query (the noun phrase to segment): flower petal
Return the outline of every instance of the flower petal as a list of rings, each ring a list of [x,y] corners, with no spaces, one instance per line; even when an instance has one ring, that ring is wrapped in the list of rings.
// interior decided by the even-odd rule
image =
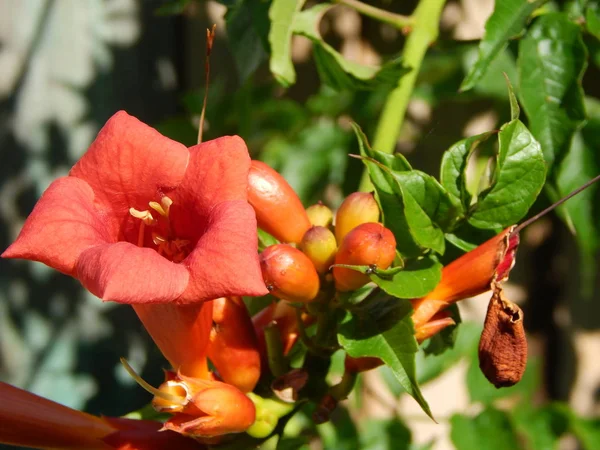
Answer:
[[[175,234],[179,236],[186,236],[195,240],[202,234],[206,219],[213,206],[224,201],[235,200],[247,200],[248,175],[250,167],[250,159],[247,148],[243,140],[237,136],[226,136],[194,146],[189,149],[190,159],[185,177],[180,186],[170,195],[174,202],[171,214]],[[181,204],[185,208],[178,208]]]
[[[100,450],[109,448],[100,440],[105,436],[115,431],[114,427],[100,418],[67,407],[0,381],[0,443],[11,444],[30,447],[77,449],[83,448]]]
[[[194,249],[182,263],[189,268],[190,282],[182,296],[178,299],[178,303],[187,303],[229,296],[260,296],[268,293],[263,281],[258,260],[257,243],[256,220],[252,207],[246,201],[231,201],[218,204],[213,208],[205,231]]]
[[[63,177],[54,181],[44,193],[27,219],[17,239],[1,256],[7,258],[21,258],[38,261],[64,273],[73,275],[76,262],[82,252],[89,248],[114,241],[110,234],[110,230],[104,218],[93,207],[94,193],[90,186],[83,180],[71,177]]]
[[[99,208],[109,212],[111,217],[118,223],[129,214],[130,206],[139,210],[147,210],[149,201],[159,201],[161,193],[167,192],[177,186],[184,177],[190,153],[185,146],[165,137],[152,128],[121,110],[110,118],[82,158],[71,170],[70,175],[87,181],[95,193]]]
[[[119,242],[114,244],[106,244],[89,249],[82,253],[76,265],[77,276],[85,288],[103,300],[114,301],[121,303],[144,303],[169,302],[179,297],[184,291],[188,284],[189,274],[185,267],[174,263],[166,259],[150,248],[140,248],[126,242]]]

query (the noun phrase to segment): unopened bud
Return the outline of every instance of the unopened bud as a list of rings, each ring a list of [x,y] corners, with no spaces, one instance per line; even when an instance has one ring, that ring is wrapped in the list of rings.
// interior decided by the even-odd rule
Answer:
[[[292,188],[280,174],[263,162],[253,160],[251,166],[248,177],[248,201],[255,210],[258,227],[267,232],[280,241],[287,242],[299,243],[305,233],[311,225],[305,210],[299,198]]]
[[[313,264],[309,258],[299,250],[286,244],[278,244],[267,247],[259,256],[264,281],[271,294],[279,298],[293,302],[309,302],[315,299],[319,291],[320,284],[319,277]]]
[[[375,266],[380,269],[386,269],[394,262],[396,242],[392,232],[379,223],[366,223],[358,226],[348,233],[338,250],[334,264]],[[370,281],[368,276],[352,269],[333,266],[333,273],[336,289],[343,292],[357,289]]]
[[[327,272],[334,261],[337,250],[337,244],[335,236],[329,229],[322,226],[312,226],[305,234],[300,244],[300,248],[312,262],[318,273],[323,274]]]
[[[356,227],[361,224],[371,222],[378,222],[380,212],[379,207],[372,193],[356,192],[349,195],[341,204],[336,214],[335,231],[335,235],[338,243],[341,244],[345,236]]]
[[[320,202],[307,208],[306,212],[312,225],[317,226],[327,227],[331,226],[333,219],[333,213],[330,208]]]
[[[231,297],[227,298],[220,298],[213,301],[212,327],[207,352],[209,358],[218,371],[223,381],[236,387],[243,392],[249,392],[253,390],[260,378],[261,366],[258,343],[252,322],[245,305],[240,297]]]
[[[415,328],[415,336],[416,340],[420,343],[427,339],[432,337],[440,332],[444,329],[450,326],[456,325],[456,323],[447,311],[441,311],[432,317],[430,321],[420,326]]]

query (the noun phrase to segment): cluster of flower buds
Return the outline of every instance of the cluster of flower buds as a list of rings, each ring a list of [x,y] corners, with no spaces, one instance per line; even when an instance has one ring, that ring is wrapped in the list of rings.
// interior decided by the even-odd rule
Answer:
[[[368,276],[354,270],[336,266],[341,265],[367,265],[385,269],[392,264],[396,255],[396,243],[393,233],[379,222],[380,209],[372,194],[357,192],[346,198],[335,215],[335,227],[333,228],[333,213],[328,207],[320,203],[305,209],[291,187],[279,173],[262,163],[253,161],[249,179],[249,200],[256,212],[259,227],[283,243],[269,246],[259,256],[264,281],[271,294],[280,299],[295,303],[310,303],[319,298],[320,292],[328,289],[332,283],[339,292],[352,291],[369,282]]]

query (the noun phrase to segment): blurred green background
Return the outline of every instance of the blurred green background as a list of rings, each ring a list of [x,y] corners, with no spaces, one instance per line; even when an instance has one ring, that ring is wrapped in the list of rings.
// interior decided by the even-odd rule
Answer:
[[[262,159],[280,171],[308,205],[320,200],[333,207],[359,186],[362,164],[346,155],[358,151],[349,123],[355,120],[371,138],[391,85],[384,80],[367,88],[326,77],[334,71],[321,43],[297,36],[291,46],[297,82],[286,90],[272,77],[268,64],[268,1],[250,0],[207,1],[109,0],[1,0],[0,9],[0,249],[12,243],[38,197],[53,179],[65,174],[91,143],[102,124],[121,108],[184,144],[194,145],[204,92],[205,28],[217,23],[204,140],[227,134],[238,134],[246,140],[253,157]],[[404,448],[544,448],[600,448],[600,346],[597,267],[598,195],[590,194],[587,205],[589,231],[579,243],[556,216],[547,218],[526,230],[508,290],[525,311],[532,356],[524,382],[514,388],[498,392],[483,380],[474,357],[488,296],[461,306],[464,320],[455,349],[438,356],[420,357],[419,370],[426,396],[440,424],[433,424],[397,387],[385,369],[363,376],[359,391],[334,417],[334,423],[315,428],[299,419],[293,425],[297,444],[303,448],[391,449]],[[102,302],[81,288],[78,282],[37,263],[0,260],[0,379],[72,407],[98,414],[121,415],[146,405],[150,396],[135,384],[120,366],[119,357],[125,356],[151,384],[159,384],[165,363],[129,307]],[[510,115],[503,73],[517,81],[516,46],[510,43],[475,89],[462,95],[457,90],[477,52],[477,45],[494,4],[491,0],[448,1],[443,12],[440,39],[428,52],[396,146],[416,168],[436,175],[443,150],[464,137],[498,128]],[[374,66],[400,55],[406,36],[392,27],[360,15],[350,8],[339,6],[328,11],[319,25],[324,40],[348,60]],[[598,148],[600,124],[597,39],[585,37],[591,60],[584,79],[589,120],[572,144],[585,151],[585,171],[600,172]],[[417,3],[379,0],[368,3],[397,13],[410,14]],[[555,9],[575,8],[580,2],[553,2]],[[549,200],[540,197],[536,209],[546,206]]]

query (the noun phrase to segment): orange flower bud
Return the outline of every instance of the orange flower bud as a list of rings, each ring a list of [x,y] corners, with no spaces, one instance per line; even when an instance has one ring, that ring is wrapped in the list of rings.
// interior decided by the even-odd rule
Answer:
[[[491,282],[500,282],[506,279],[514,263],[516,252],[519,242],[519,234],[511,234],[516,227],[512,226],[452,262],[443,268],[441,280],[433,291],[421,298],[412,301],[414,326],[418,327],[427,322],[438,312],[454,302],[483,293],[491,289]]]
[[[372,193],[356,192],[349,195],[341,204],[336,214],[335,231],[337,242],[341,244],[345,236],[352,230],[359,225],[365,223],[378,221],[380,212],[379,207]]]
[[[153,404],[157,410],[174,413],[172,417],[164,423],[163,430],[171,430],[184,435],[196,438],[209,438],[225,434],[242,432],[252,425],[255,419],[255,406],[249,398],[234,386],[219,381],[198,379],[184,376],[180,374],[174,375],[168,373],[166,382],[158,388]],[[170,400],[172,404],[171,409],[164,409]]]
[[[322,226],[312,226],[305,234],[300,244],[300,249],[306,254],[313,264],[319,274],[323,274],[327,272],[334,261],[337,250],[337,244],[335,236],[329,229]]]
[[[394,262],[396,242],[393,233],[382,225],[378,223],[365,223],[358,226],[348,233],[342,242],[335,259],[335,264],[360,265],[375,265],[382,270],[387,268]],[[369,277],[355,270],[339,267],[333,267],[333,273],[336,289],[343,292],[354,290],[369,282]]]
[[[252,322],[245,305],[240,297],[231,297],[229,298],[220,298],[213,301],[213,322],[208,349],[208,357],[217,370],[223,381],[236,387],[243,392],[249,392],[253,390],[257,383],[260,376],[260,357],[257,341]]]
[[[442,311],[433,316],[431,320],[423,325],[415,329],[415,336],[418,342],[420,343],[429,338],[430,338],[444,329],[449,326],[456,325],[455,321],[450,316],[448,312]]]
[[[292,188],[280,174],[263,162],[253,160],[251,166],[248,177],[248,201],[255,210],[258,227],[269,233],[282,242],[288,242],[299,243],[305,233],[311,225],[305,210],[299,198]]]
[[[296,302],[309,302],[315,299],[319,290],[320,284],[318,275],[310,259],[298,249],[286,244],[277,244],[268,247],[260,254],[259,258],[264,281],[271,294],[281,299]]]
[[[333,213],[330,208],[323,204],[320,202],[307,208],[306,212],[312,225],[317,226],[327,227],[331,226],[333,219]]]

